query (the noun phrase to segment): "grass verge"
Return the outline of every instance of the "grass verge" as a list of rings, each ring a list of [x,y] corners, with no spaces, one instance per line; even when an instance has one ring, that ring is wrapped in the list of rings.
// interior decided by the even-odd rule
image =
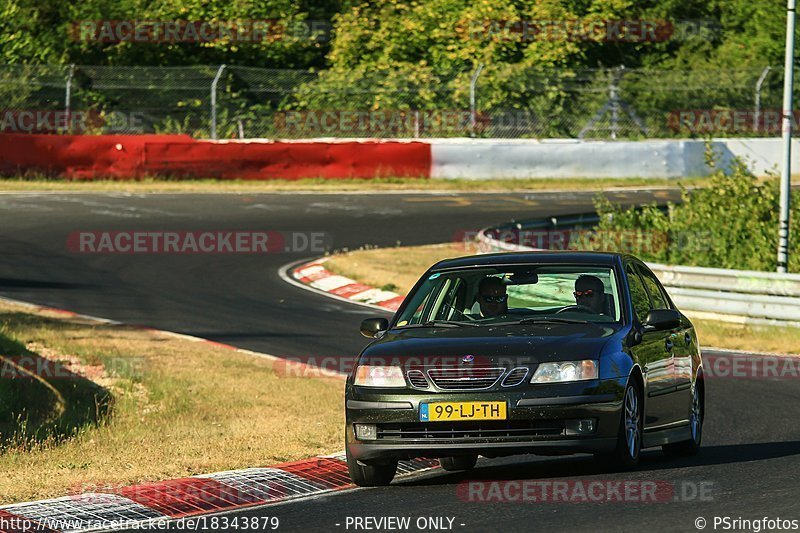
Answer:
[[[164,179],[71,181],[28,176],[0,178],[0,192],[132,192],[145,193],[150,192],[239,193],[301,192],[426,191],[475,192],[517,192],[551,190],[604,190],[610,188],[676,187],[678,182],[670,179],[510,179],[475,180],[464,179],[436,180],[417,178],[340,179],[258,180],[226,180],[200,179],[194,180]],[[681,179],[680,184],[688,186],[703,186],[707,178]]]
[[[104,326],[0,302],[0,351],[3,374],[0,378],[0,429],[3,439],[0,455],[0,503],[25,501],[229,469],[262,466],[338,451],[341,447],[343,384],[337,380],[282,377],[270,361],[209,344],[179,339],[159,333],[122,326]],[[23,373],[23,369],[33,369],[39,380]],[[314,405],[313,409],[297,409],[303,405]],[[48,362],[37,367],[38,358]]]
[[[327,269],[365,284],[390,290],[406,295],[422,273],[433,264],[443,259],[468,255],[475,252],[465,247],[464,243],[448,243],[435,245],[357,250],[332,256],[325,265]],[[701,345],[730,349],[795,354],[800,354],[800,328],[744,325],[712,320],[693,319]]]

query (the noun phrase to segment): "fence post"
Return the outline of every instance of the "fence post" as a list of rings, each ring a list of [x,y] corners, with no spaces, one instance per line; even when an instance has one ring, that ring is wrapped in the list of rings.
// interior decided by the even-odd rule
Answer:
[[[758,131],[758,126],[760,118],[761,110],[761,89],[764,82],[768,74],[772,67],[767,65],[758,79],[755,90],[755,109],[753,123],[753,127],[754,133]]]
[[[476,137],[477,114],[476,107],[476,87],[477,81],[484,67],[483,63],[479,63],[475,71],[472,76],[470,84],[470,102],[471,124],[471,136]]]
[[[74,64],[70,64],[65,86],[65,115],[67,130],[70,133],[72,129],[71,110],[71,86],[74,75],[75,66]]]
[[[210,130],[212,140],[217,140],[217,110],[216,101],[217,85],[226,65],[221,64],[211,84],[211,125]]]

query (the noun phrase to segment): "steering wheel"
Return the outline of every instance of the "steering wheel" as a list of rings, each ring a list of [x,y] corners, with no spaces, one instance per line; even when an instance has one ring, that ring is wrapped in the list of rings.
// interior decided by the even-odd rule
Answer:
[[[567,312],[575,312],[573,311],[585,312],[593,314],[596,314],[594,310],[593,310],[587,306],[578,304],[579,305],[572,305],[566,306],[555,313],[556,314]]]
[[[462,317],[467,320],[470,321],[474,321],[475,319],[469,316],[460,310],[453,306],[445,302],[443,302],[444,305],[453,311],[457,313]]]

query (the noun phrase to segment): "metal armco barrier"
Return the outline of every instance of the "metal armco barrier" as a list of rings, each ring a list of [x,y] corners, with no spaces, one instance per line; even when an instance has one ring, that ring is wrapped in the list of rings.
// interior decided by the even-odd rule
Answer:
[[[781,274],[768,272],[729,270],[725,269],[667,265],[647,263],[667,289],[672,298],[681,310],[698,317],[741,323],[800,326],[800,274]],[[513,236],[525,231],[570,229],[580,225],[597,223],[600,219],[595,215],[580,215],[576,216],[534,220],[507,224],[482,230],[478,235],[478,253],[526,251],[535,251],[540,249],[513,242]]]

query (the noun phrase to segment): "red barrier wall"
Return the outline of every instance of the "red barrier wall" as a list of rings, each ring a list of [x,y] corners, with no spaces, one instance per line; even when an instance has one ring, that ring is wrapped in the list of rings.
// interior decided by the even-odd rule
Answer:
[[[315,142],[228,142],[198,141],[184,135],[87,136],[0,134],[0,174],[15,174],[31,171],[73,179],[111,178],[126,179],[156,175],[195,178],[248,179],[295,179],[307,177],[338,178],[370,178],[388,176],[411,177],[430,177],[431,149],[429,144],[417,142],[384,142],[378,141],[333,143]]]

